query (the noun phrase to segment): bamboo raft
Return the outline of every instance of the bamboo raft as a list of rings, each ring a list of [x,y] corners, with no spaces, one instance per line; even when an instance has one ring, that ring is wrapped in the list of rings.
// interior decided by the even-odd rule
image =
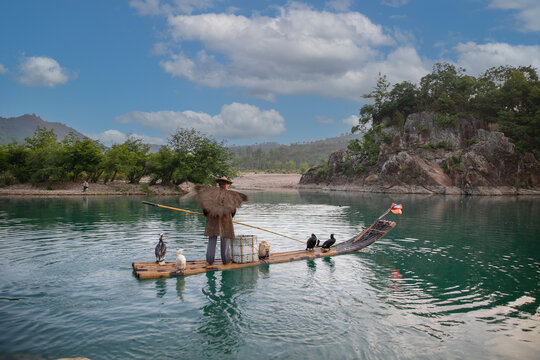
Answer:
[[[379,218],[369,227],[359,234],[346,241],[337,244],[324,253],[321,248],[316,247],[313,251],[299,250],[273,253],[266,259],[262,259],[258,261],[249,263],[230,263],[226,265],[222,264],[221,260],[216,260],[213,265],[207,267],[206,260],[197,260],[187,261],[186,268],[181,271],[176,271],[176,262],[168,262],[164,265],[159,265],[155,262],[133,262],[132,266],[135,274],[138,279],[152,279],[166,277],[184,276],[198,274],[208,272],[229,270],[270,264],[281,263],[340,255],[358,251],[374,243],[385,235],[397,225],[392,221],[382,220]]]

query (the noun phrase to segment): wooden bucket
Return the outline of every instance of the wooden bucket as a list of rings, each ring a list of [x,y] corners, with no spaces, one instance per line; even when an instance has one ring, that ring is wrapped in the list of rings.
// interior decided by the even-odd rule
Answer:
[[[231,241],[232,257],[232,261],[235,263],[248,263],[255,262],[259,260],[258,255],[258,245],[257,236],[253,235],[239,235]]]

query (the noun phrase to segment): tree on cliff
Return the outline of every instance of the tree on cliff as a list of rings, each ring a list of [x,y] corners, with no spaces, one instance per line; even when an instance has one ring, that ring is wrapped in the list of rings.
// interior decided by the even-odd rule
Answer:
[[[503,66],[490,69],[479,80],[483,85],[484,91],[480,92],[476,100],[478,113],[485,117],[487,121],[499,124],[503,132],[514,141],[518,150],[523,151],[534,151],[538,159],[538,152],[540,148],[540,84],[536,70],[530,66],[516,68],[508,66]]]
[[[363,97],[374,99],[373,104],[365,104],[360,111],[359,125],[352,128],[353,132],[368,121],[373,121],[374,129],[384,121],[386,125],[402,127],[407,116],[415,112],[430,111],[438,113],[440,125],[455,126],[461,117],[471,115],[495,124],[512,140],[518,150],[532,152],[539,158],[540,140],[540,84],[536,70],[530,66],[502,66],[489,69],[478,77],[466,75],[466,70],[447,63],[438,63],[433,66],[433,71],[422,78],[419,85],[406,82],[395,84],[391,90],[386,75],[379,75],[379,79],[373,91]],[[349,148],[366,151],[359,141],[352,141]]]

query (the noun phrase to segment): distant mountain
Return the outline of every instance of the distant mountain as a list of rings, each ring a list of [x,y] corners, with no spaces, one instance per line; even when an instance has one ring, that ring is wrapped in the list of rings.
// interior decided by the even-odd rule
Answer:
[[[61,123],[55,122],[49,122],[42,119],[38,116],[34,114],[26,114],[18,117],[6,118],[0,117],[0,145],[4,145],[9,143],[15,139],[20,143],[22,143],[26,137],[32,137],[37,127],[45,128],[48,130],[53,130],[57,136],[59,140],[63,139],[71,132],[82,139],[87,137],[74,129]]]

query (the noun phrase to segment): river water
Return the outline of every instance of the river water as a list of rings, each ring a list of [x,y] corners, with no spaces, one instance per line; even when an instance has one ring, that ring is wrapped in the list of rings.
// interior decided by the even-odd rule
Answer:
[[[251,198],[238,212],[235,220],[304,240],[313,232],[324,240],[333,232],[340,242],[361,231],[396,201],[404,205],[403,215],[387,215],[398,225],[382,239],[356,254],[175,278],[139,281],[131,270],[132,261],[152,261],[159,234],[163,231],[168,249],[167,261],[174,261],[176,250],[183,248],[188,260],[205,258],[204,218],[143,205],[143,199],[189,210],[200,211],[192,198],[148,197],[0,198],[0,358],[24,355],[34,359],[83,356],[93,359],[178,359],[183,358],[270,359],[538,359],[540,352],[540,199],[536,197],[480,197],[294,192],[246,192]],[[236,234],[253,234],[271,243],[272,251],[300,250],[304,245],[286,238],[237,225]]]

